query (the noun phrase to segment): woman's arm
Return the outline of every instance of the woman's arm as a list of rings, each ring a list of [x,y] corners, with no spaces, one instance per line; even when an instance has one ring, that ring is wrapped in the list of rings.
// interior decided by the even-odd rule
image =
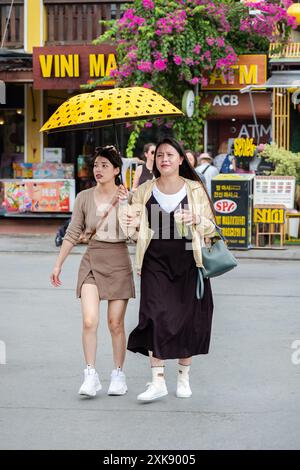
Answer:
[[[83,203],[81,193],[79,193],[75,200],[73,212],[71,221],[68,227],[58,256],[53,270],[50,277],[51,282],[53,286],[57,287],[61,285],[59,277],[63,263],[71,251],[74,245],[76,245],[83,230],[85,225],[85,216],[82,205]]]
[[[134,178],[133,180],[132,191],[134,191],[138,188],[139,184],[139,180],[142,172],[142,165],[138,166],[135,172]]]
[[[59,277],[61,272],[62,266],[65,260],[71,251],[74,245],[69,241],[64,239],[58,256],[54,267],[50,277],[51,282],[54,287],[58,287],[62,284]]]

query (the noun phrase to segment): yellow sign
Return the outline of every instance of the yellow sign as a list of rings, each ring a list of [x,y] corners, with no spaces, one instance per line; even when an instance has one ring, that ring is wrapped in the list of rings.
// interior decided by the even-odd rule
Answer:
[[[98,46],[92,45],[73,45],[57,46],[37,47],[33,48],[33,67],[34,89],[79,89],[81,85],[105,77],[110,77],[111,72],[117,69],[116,52],[115,48],[109,45],[102,44]],[[113,76],[112,79],[104,82],[101,86],[110,86],[114,84]]]
[[[234,156],[237,157],[253,157],[254,155],[255,150],[256,146],[253,142],[253,138],[238,138],[234,139]]]
[[[282,224],[284,223],[284,219],[285,209],[283,208],[254,208],[254,223],[267,223]]]
[[[238,56],[237,63],[231,66],[229,73],[225,74],[216,69],[208,78],[208,86],[202,86],[202,89],[209,90],[230,90],[228,89],[236,90],[244,87],[247,85],[256,85],[265,83],[267,76],[267,56],[263,54],[252,55],[248,54]]]
[[[80,76],[79,58],[79,54],[71,54],[63,55],[65,54],[45,55],[41,54],[39,57],[41,72],[43,78],[49,78],[53,76],[57,78],[63,78],[68,77],[72,78]],[[106,56],[103,54],[90,54],[88,59],[89,61],[89,72],[91,78],[97,77],[110,76],[110,71],[117,68],[116,60],[114,54],[109,54]]]

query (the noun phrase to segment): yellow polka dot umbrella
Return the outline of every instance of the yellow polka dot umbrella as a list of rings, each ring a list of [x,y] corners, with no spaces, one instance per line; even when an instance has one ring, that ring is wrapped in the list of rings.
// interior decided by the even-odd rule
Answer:
[[[154,91],[150,89],[142,87],[130,87],[126,88],[119,88],[104,90],[97,90],[92,92],[80,94],[70,98],[61,105],[43,126],[40,130],[47,133],[62,131],[82,129],[88,129],[123,123],[137,120],[168,116],[176,117],[184,115],[181,111],[160,95]]]

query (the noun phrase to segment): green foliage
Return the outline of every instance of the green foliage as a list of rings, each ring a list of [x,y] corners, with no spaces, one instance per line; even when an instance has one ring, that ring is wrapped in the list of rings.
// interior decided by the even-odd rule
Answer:
[[[295,176],[296,178],[297,184],[300,184],[300,153],[292,153],[291,151],[280,148],[274,144],[266,145],[263,152],[260,154],[275,165],[275,170],[269,173],[271,174],[283,176]]]
[[[130,3],[122,6],[123,14],[120,20],[101,22],[108,29],[104,34],[94,41],[95,45],[106,42],[116,45],[118,61],[118,70],[113,73],[117,86],[123,87],[134,86],[144,86],[152,88],[180,109],[183,93],[188,89],[195,90],[206,85],[208,76],[215,70],[226,74],[236,62],[238,53],[267,53],[270,40],[286,39],[290,29],[287,23],[286,14],[280,0],[267,0],[260,2],[261,14],[255,17],[249,16],[249,7],[243,2],[232,0],[134,0]],[[168,120],[162,122],[173,129],[175,136],[190,148],[199,151],[204,122],[208,111],[208,106],[199,107],[200,99],[198,95],[193,118],[184,117],[172,122]],[[133,154],[135,143],[146,121],[136,124],[129,140],[128,154]],[[91,86],[99,85],[112,77],[106,77],[95,82]],[[280,27],[275,30],[281,34],[274,36],[275,28],[279,23]]]

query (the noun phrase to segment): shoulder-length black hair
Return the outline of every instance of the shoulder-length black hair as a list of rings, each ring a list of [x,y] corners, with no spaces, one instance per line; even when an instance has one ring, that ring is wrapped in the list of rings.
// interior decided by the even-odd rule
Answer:
[[[195,170],[191,165],[187,157],[184,149],[180,143],[171,137],[165,137],[160,140],[157,144],[155,150],[153,168],[153,173],[156,178],[160,177],[160,173],[156,165],[156,157],[158,149],[162,144],[168,144],[172,146],[179,154],[183,159],[182,163],[179,168],[179,176],[195,181],[199,182],[199,183],[203,188],[208,198],[213,214],[215,214],[214,208],[211,200],[208,193],[205,185]]]
[[[95,150],[93,157],[92,164],[94,165],[95,161],[97,157],[103,157],[108,159],[109,161],[114,167],[115,168],[119,168],[119,174],[115,176],[115,184],[118,185],[122,184],[122,165],[123,163],[121,158],[120,153],[113,145],[107,145],[109,146],[101,147],[96,147]]]

